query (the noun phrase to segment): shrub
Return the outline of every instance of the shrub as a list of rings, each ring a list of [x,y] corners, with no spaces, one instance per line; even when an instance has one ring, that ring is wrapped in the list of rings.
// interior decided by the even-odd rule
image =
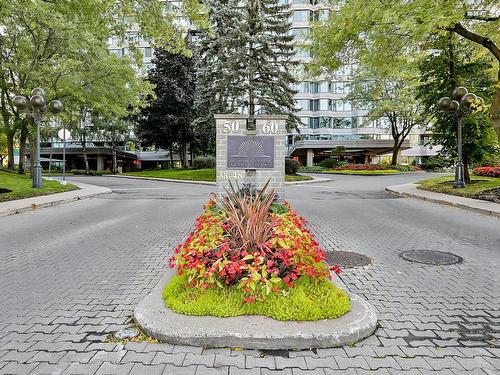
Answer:
[[[320,172],[324,171],[325,168],[324,168],[320,166],[312,166],[306,167],[308,166],[302,166],[300,169],[301,172]]]
[[[380,164],[346,164],[348,165],[341,166],[334,168],[337,170],[369,170],[367,171],[374,170],[384,170],[388,169],[388,167]]]
[[[484,167],[491,167],[500,166],[500,156],[492,156],[482,161],[479,166]]]
[[[432,171],[441,169],[449,167],[452,163],[450,161],[442,157],[442,156],[437,155],[423,160],[421,166],[422,170]]]
[[[297,173],[299,170],[301,166],[299,162],[296,160],[288,158],[286,158],[285,161],[285,173],[289,175],[293,175]]]
[[[485,167],[478,167],[473,170],[474,175],[482,176],[495,177],[500,177],[500,166],[492,167],[489,166]]]
[[[216,164],[216,161],[214,157],[210,156],[206,157],[197,157],[193,162],[193,168],[196,169],[215,168]]]
[[[88,175],[93,176],[101,176],[105,174],[110,174],[111,172],[112,171],[106,170],[99,170],[101,171],[94,170],[90,170]],[[71,172],[69,173],[76,175],[85,175],[87,174],[85,169],[73,169],[69,171]]]
[[[241,291],[246,302],[262,301],[272,293],[279,294],[294,286],[295,281],[304,275],[313,280],[324,280],[330,277],[328,267],[324,261],[325,255],[306,226],[306,221],[291,210],[288,204],[278,210],[273,202],[276,194],[274,190],[268,192],[264,189],[255,196],[241,194],[237,191],[229,191],[227,196],[218,209],[214,197],[205,206],[205,211],[196,221],[195,231],[190,234],[184,243],[177,246],[174,256],[170,260],[170,267],[177,266],[179,275],[185,275],[187,287],[204,289],[215,288],[235,287]],[[339,267],[333,267],[334,272],[340,272]]]
[[[325,159],[318,164],[323,168],[328,169],[332,169],[338,166],[338,164],[339,164],[337,160],[332,158],[327,158],[329,159]]]

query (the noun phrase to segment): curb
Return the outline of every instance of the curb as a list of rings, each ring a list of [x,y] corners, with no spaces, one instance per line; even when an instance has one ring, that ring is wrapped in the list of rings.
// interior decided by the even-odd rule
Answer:
[[[327,348],[348,345],[359,341],[371,335],[377,327],[377,315],[375,309],[366,301],[357,295],[347,292],[351,301],[351,311],[336,319],[315,321],[311,322],[279,321],[262,316],[244,316],[225,318],[206,316],[194,316],[178,314],[166,307],[162,297],[162,292],[166,284],[175,274],[175,270],[168,270],[166,274],[148,295],[137,306],[134,310],[134,319],[136,323],[146,334],[168,344],[210,347],[236,347],[248,349],[296,349]]]
[[[417,184],[404,184],[402,185],[397,185],[386,187],[385,190],[392,194],[426,201],[439,204],[458,208],[476,212],[499,218],[500,218],[500,204],[496,204],[493,202],[484,201],[475,199],[427,191],[424,190],[421,195],[415,192],[404,191],[406,189],[411,188],[417,190]],[[498,205],[498,210],[472,206],[471,204]],[[461,200],[461,203],[449,199]]]
[[[178,183],[191,184],[200,185],[215,186],[217,182],[207,181],[181,180],[156,177],[135,176],[123,175],[102,175],[104,177],[127,178],[141,180],[147,180],[167,182]],[[298,185],[311,183],[331,181],[329,180],[331,179],[323,178],[312,177],[312,180],[296,181],[285,182],[285,185]]]
[[[49,207],[84,199],[92,198],[98,195],[112,193],[111,189],[103,187],[81,183],[71,182],[74,185],[78,186],[81,189],[77,190],[34,197],[16,200],[0,203],[0,217],[4,217],[27,211],[33,211],[42,208]],[[2,209],[2,204],[16,205],[15,207]],[[44,200],[50,198],[52,199],[38,203],[35,200]]]

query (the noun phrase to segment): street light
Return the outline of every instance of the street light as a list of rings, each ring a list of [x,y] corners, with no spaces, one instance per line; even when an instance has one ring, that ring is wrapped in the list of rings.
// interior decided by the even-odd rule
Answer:
[[[42,116],[47,110],[47,109],[54,114],[58,114],[62,111],[63,107],[62,103],[57,100],[52,100],[46,106],[45,91],[40,88],[36,88],[31,91],[30,99],[23,96],[15,96],[13,100],[14,106],[21,112],[27,113],[29,115],[33,116],[36,126],[36,134],[35,161],[33,175],[33,188],[42,188],[42,182],[41,175],[42,173],[42,167],[40,161],[40,127]]]
[[[455,181],[453,187],[456,188],[465,188],[464,175],[464,167],[462,159],[462,121],[464,116],[470,111],[483,106],[484,102],[483,99],[472,93],[469,93],[467,88],[462,86],[455,88],[452,94],[452,98],[446,97],[441,98],[438,102],[438,108],[443,111],[451,113],[458,119],[457,140],[457,147],[458,159],[455,166]]]

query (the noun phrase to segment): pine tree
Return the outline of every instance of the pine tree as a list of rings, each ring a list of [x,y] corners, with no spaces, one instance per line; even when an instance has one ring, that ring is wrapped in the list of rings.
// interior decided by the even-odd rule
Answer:
[[[296,115],[294,96],[296,92],[290,87],[296,82],[291,71],[294,65],[293,37],[289,33],[291,25],[287,5],[278,5],[276,0],[245,0],[244,2],[232,0],[209,0],[207,4],[211,29],[202,36],[199,51],[197,100],[198,117],[196,122],[198,126],[205,126],[213,135],[213,113],[238,113],[245,107],[252,118],[256,113],[269,114],[283,114],[289,116],[288,127],[296,127],[300,120]]]
[[[208,0],[206,4],[208,11],[208,20],[210,24],[210,30],[202,31],[199,35],[199,43],[194,52],[196,57],[196,89],[195,104],[197,115],[194,125],[195,131],[198,135],[197,140],[200,148],[204,151],[208,151],[212,148],[215,141],[215,124],[213,116],[217,113],[236,113],[240,104],[236,99],[243,96],[243,74],[239,65],[242,35],[239,26],[241,19],[241,11],[238,7],[238,0]]]
[[[245,51],[244,59],[246,78],[244,85],[250,118],[256,113],[256,106],[260,107],[260,112],[270,114],[284,114],[289,116],[288,128],[296,127],[300,121],[296,115],[294,96],[296,92],[290,86],[297,81],[290,70],[296,63],[293,59],[295,55],[292,42],[293,38],[290,34],[291,23],[289,18],[288,5],[279,5],[276,0],[246,0],[243,7],[243,16],[242,20],[243,32],[243,40]]]

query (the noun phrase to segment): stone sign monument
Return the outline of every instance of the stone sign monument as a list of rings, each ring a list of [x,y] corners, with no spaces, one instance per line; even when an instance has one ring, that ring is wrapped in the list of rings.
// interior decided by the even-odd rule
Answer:
[[[255,116],[256,130],[247,130],[248,117],[243,115],[222,115],[215,115],[216,125],[216,181],[218,198],[225,193],[225,188],[229,189],[229,180],[234,184],[237,180],[239,185],[254,188],[258,190],[262,189],[266,182],[270,181],[269,187],[276,189],[278,196],[281,201],[284,197],[285,159],[286,154],[285,141],[286,128],[285,127],[287,116],[263,115]]]

